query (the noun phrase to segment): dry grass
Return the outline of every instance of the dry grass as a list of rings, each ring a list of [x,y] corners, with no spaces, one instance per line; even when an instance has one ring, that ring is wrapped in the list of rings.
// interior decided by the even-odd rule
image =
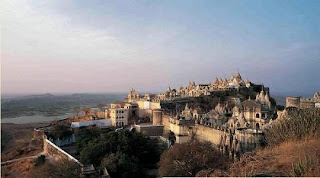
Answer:
[[[247,153],[242,156],[241,159],[233,164],[230,169],[230,176],[320,176],[320,140],[308,140],[306,141],[294,141],[286,142],[272,148],[267,148],[260,150],[255,153]]]
[[[268,146],[274,146],[279,144],[285,142],[292,140],[299,140],[317,138],[320,136],[320,109],[316,109],[296,110],[288,111],[288,115],[284,119],[276,121],[272,125],[272,127],[268,128],[265,132],[266,139]]]
[[[21,157],[36,155],[36,154],[41,152],[42,150],[42,141],[36,140],[32,140],[33,136],[33,129],[36,127],[45,125],[47,124],[38,124],[34,123],[36,124],[1,124],[1,131],[7,133],[1,136],[2,144],[4,144],[4,149],[2,150],[1,157],[1,161],[3,161],[20,158]]]
[[[271,177],[280,176],[290,176],[294,177],[301,176],[320,176],[320,128],[320,109],[312,109],[308,110],[289,110],[287,117],[282,120],[277,121],[265,132],[267,147],[242,155],[239,161],[234,162],[230,167],[228,176],[248,176],[246,177],[257,176]],[[214,176],[214,173],[209,175]]]
[[[5,177],[9,178],[14,177],[31,177],[30,174],[34,167],[34,160],[32,159],[26,159],[28,160],[23,160],[7,164],[3,166],[1,166],[1,177]]]

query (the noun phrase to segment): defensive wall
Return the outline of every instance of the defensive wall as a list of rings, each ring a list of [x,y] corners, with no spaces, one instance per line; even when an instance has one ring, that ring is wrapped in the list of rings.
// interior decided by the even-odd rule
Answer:
[[[53,159],[57,161],[62,160],[67,160],[72,161],[77,163],[81,166],[83,166],[82,163],[75,158],[71,155],[66,152],[54,144],[52,141],[48,140],[46,134],[44,137],[44,151],[45,155],[51,156]]]
[[[169,121],[169,128],[175,135],[176,143],[184,143],[192,139],[190,137],[194,137],[201,141],[209,142],[214,146],[222,151],[226,153],[230,153],[232,157],[237,153],[238,157],[240,153],[252,150],[258,146],[262,142],[260,142],[263,137],[262,131],[252,129],[234,130],[221,127],[211,127],[203,125],[198,124],[194,125],[189,123],[185,124],[185,121],[181,120],[181,121],[171,118]]]
[[[55,160],[57,161],[62,160],[67,160],[72,161],[77,163],[81,166],[83,166],[84,165],[71,155],[66,152],[53,143],[53,140],[48,139],[48,138],[43,128],[35,128],[34,131],[34,138],[35,136],[37,138],[42,137],[43,141],[43,146],[44,154],[51,157]]]
[[[316,105],[315,101],[309,98],[304,98],[293,96],[287,96],[286,99],[286,105],[287,109],[289,107],[294,107],[300,109],[310,109],[315,108]]]

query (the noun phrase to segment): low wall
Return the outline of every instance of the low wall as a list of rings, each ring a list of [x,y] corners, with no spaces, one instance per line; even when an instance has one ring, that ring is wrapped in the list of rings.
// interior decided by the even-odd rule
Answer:
[[[72,161],[76,162],[77,163],[81,166],[83,166],[82,163],[81,163],[75,158],[57,146],[52,142],[49,140],[48,140],[46,135],[44,135],[44,151],[45,155],[51,156],[53,159],[57,161],[66,159]]]

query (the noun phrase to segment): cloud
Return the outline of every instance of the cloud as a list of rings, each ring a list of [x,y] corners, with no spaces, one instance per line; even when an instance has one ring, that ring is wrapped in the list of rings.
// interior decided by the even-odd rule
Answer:
[[[3,26],[2,30],[3,38],[2,49],[4,55],[9,54],[11,55],[16,54],[33,57],[43,57],[50,58],[53,60],[70,60],[103,59],[125,58],[135,53],[134,48],[126,46],[122,43],[116,37],[111,35],[105,30],[100,30],[83,26],[78,26],[73,23],[71,17],[60,16],[57,14],[52,14],[39,13],[44,10],[36,8],[50,8],[45,6],[35,7],[31,5],[33,4],[27,1],[8,0],[3,2]]]
[[[117,5],[100,2],[96,3],[90,1],[87,5],[82,2],[44,0],[40,1],[22,0],[3,0],[2,5],[2,24],[1,28],[2,36],[2,88],[4,92],[93,92],[126,90],[132,87],[147,90],[163,90],[169,85],[173,87],[184,85],[190,80],[197,82],[209,82],[215,77],[221,77],[228,76],[238,70],[251,80],[275,86],[280,90],[298,86],[301,82],[305,84],[299,90],[319,88],[319,83],[312,82],[315,78],[319,63],[319,43],[314,43],[305,39],[304,34],[298,34],[294,41],[286,35],[287,31],[272,25],[272,33],[266,33],[268,25],[260,24],[259,28],[254,28],[254,19],[239,23],[235,23],[238,18],[233,19],[239,12],[230,12],[228,7],[215,11],[190,5],[192,11],[184,10],[170,3],[147,5],[143,3],[133,3],[123,8],[122,2]],[[317,36],[307,27],[299,26],[314,35],[316,42]],[[211,21],[206,21],[212,17],[222,17]],[[230,16],[218,15],[222,11]],[[290,76],[291,80],[284,80]],[[226,24],[236,24],[231,26]],[[291,70],[287,70],[289,65]],[[86,8],[89,3],[90,7]]]
[[[149,54],[144,53],[140,48],[126,45],[118,38],[109,34],[107,30],[99,29],[82,25],[77,25],[72,23],[72,18],[59,15],[55,13],[43,13],[43,8],[49,9],[55,4],[49,3],[45,3],[39,6],[34,5],[28,1],[7,0],[3,2],[2,43],[2,80],[3,92],[29,92],[70,92],[81,91],[86,92],[127,90],[127,88],[144,84],[152,88],[152,81],[159,81],[164,75],[159,72],[160,67],[144,60]]]

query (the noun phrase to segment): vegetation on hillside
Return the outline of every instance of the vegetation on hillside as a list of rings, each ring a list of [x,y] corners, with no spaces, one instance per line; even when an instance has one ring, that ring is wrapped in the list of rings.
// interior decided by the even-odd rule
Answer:
[[[228,166],[229,162],[228,158],[223,155],[217,150],[209,143],[200,142],[196,140],[191,141],[186,143],[180,144],[176,144],[170,149],[164,152],[161,157],[159,164],[159,176],[195,176],[200,171],[204,169],[208,170],[210,169],[215,171],[220,170],[226,170]]]
[[[54,140],[59,139],[68,138],[71,134],[72,136],[72,130],[71,132],[70,127],[63,125],[55,125],[52,130],[48,133],[50,135],[48,136],[54,139]]]
[[[320,135],[320,109],[309,109],[307,110],[288,110],[286,118],[279,120],[272,124],[272,127],[269,127],[265,132],[266,141],[269,146],[273,146],[288,141],[307,139],[314,138],[318,138]]]
[[[84,164],[92,164],[97,167],[106,167],[110,173],[111,177],[144,177],[144,168],[156,168],[156,164],[159,160],[163,149],[158,143],[158,142],[142,135],[142,134],[125,130],[116,132],[112,129],[100,132],[100,134],[93,130],[87,130],[91,128],[80,128],[76,133],[77,140],[77,144],[79,149],[80,157],[80,161]]]
[[[240,160],[231,165],[230,170],[230,176],[320,176],[320,138],[319,140],[320,132],[320,109],[310,109],[308,110],[292,110],[288,111],[288,115],[284,118],[273,123],[271,127],[267,129],[265,135],[268,146],[267,147],[252,153],[247,153],[242,156]]]
[[[49,162],[46,162],[31,169],[30,173],[30,177],[44,178],[53,177],[61,177],[65,178],[74,177],[79,177],[80,173],[81,172],[80,167],[77,163],[68,161],[67,160],[64,160],[56,162],[53,164]]]

